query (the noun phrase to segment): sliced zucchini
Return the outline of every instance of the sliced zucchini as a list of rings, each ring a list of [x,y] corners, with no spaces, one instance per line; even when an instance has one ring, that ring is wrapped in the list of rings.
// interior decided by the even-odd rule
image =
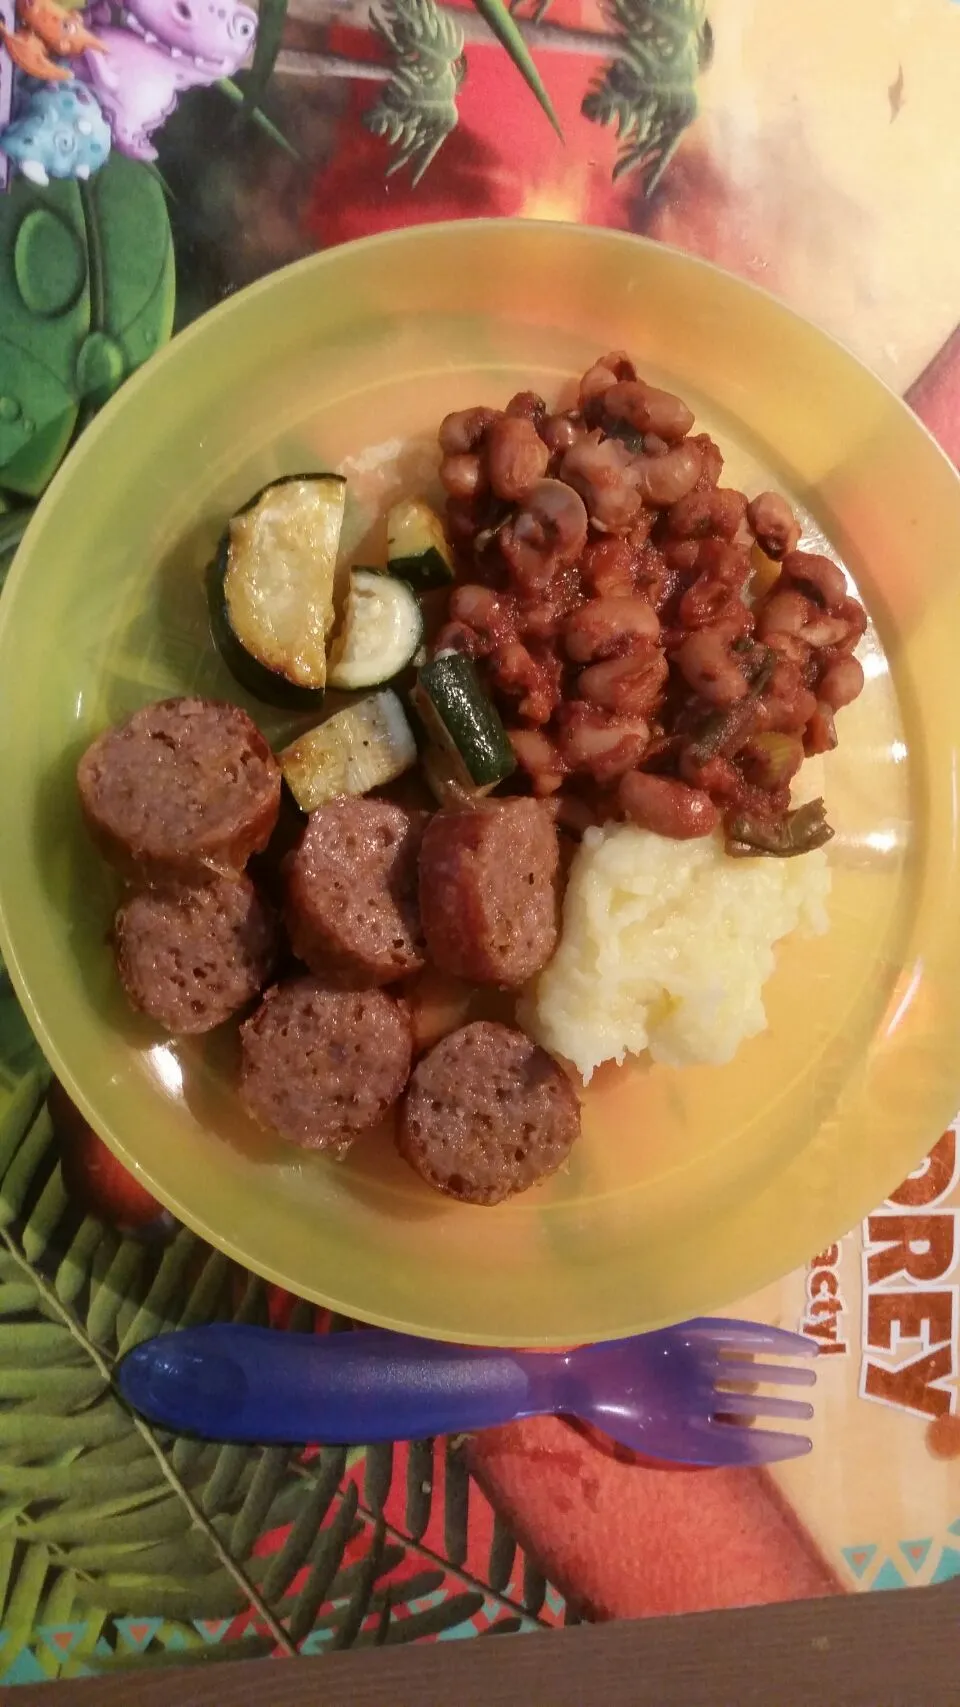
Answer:
[[[405,581],[367,569],[351,569],[342,627],[332,647],[327,672],[328,686],[345,690],[354,690],[381,685],[391,680],[411,662],[420,647],[423,635],[423,620],[417,599]]]
[[[389,573],[399,577],[421,591],[448,585],[453,581],[455,572],[450,551],[440,519],[428,505],[420,500],[409,499],[392,506],[387,515],[387,565]]]
[[[393,780],[417,763],[417,746],[399,698],[389,689],[361,699],[304,734],[277,755],[284,778],[300,809],[308,813],[338,795],[362,795]]]
[[[417,684],[410,697],[436,753],[425,758],[425,772],[435,792],[461,789],[471,796],[488,791],[516,769],[516,759],[498,713],[482,688],[473,660],[460,652],[443,653],[418,670]]]
[[[346,482],[332,473],[289,476],[264,488],[230,521],[208,575],[208,595],[215,638],[228,667],[242,684],[266,703],[305,709],[321,703],[327,676],[326,647],[334,622],[334,575],[345,504]]]

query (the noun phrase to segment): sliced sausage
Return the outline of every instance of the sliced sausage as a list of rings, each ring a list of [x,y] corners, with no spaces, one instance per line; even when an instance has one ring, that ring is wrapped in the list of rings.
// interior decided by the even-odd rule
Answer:
[[[376,1124],[400,1097],[410,1073],[412,1049],[410,1020],[405,1007],[383,990],[351,991],[326,988],[308,974],[271,989],[255,1013],[242,1026],[241,1100],[258,1122],[301,1146],[343,1152],[359,1132]]]
[[[247,877],[219,878],[197,888],[175,885],[144,890],[123,903],[116,916],[112,935],[119,976],[132,1006],[175,1035],[201,1034],[223,1023],[256,996],[271,976],[276,956],[275,922]]]
[[[210,871],[240,871],[252,854],[265,848],[279,814],[281,774],[266,741],[246,714],[236,705],[185,697],[151,704],[99,737],[80,759],[77,776],[81,804],[88,827],[105,856],[126,873],[183,878],[203,877]]]
[[[293,951],[325,982],[360,988],[390,983],[420,970],[424,965],[417,890],[419,852],[425,816],[384,801],[343,797],[314,811],[288,869],[285,914]]]
[[[530,799],[516,799],[439,812],[431,818],[424,834],[420,859],[420,905],[428,957],[443,971],[473,981],[517,988],[542,969],[554,953],[557,937],[559,851],[556,827],[542,805]]]
[[[580,1130],[580,1106],[573,1086],[553,1059],[524,1033],[495,1022],[476,1022],[446,1036],[423,1058],[414,1071],[402,1108],[397,1140],[400,1153],[430,1185],[463,1201],[490,1206],[530,1187],[562,1166]]]

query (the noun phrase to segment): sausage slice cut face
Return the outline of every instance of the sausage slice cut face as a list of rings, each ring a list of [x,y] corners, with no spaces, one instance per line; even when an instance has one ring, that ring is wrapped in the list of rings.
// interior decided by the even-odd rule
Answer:
[[[420,909],[428,956],[442,971],[468,980],[517,989],[542,969],[554,953],[558,931],[559,844],[555,825],[539,802],[521,798],[438,812],[430,821],[423,836],[420,864]]]
[[[237,706],[195,698],[179,698],[153,703],[99,737],[81,757],[77,775],[81,805],[90,831],[105,856],[124,873],[197,879],[213,871],[241,871],[252,854],[266,847],[280,811],[281,774],[269,746],[249,717]]]
[[[424,964],[417,892],[417,863],[425,816],[384,801],[343,797],[314,811],[288,870],[285,915],[293,951],[325,982],[362,988],[391,983],[421,970]]]
[[[478,1021],[448,1035],[423,1057],[414,1071],[402,1108],[397,1142],[402,1155],[428,1184],[462,1201],[482,1205],[494,1205],[547,1177],[561,1167],[580,1132],[580,1105],[574,1088],[558,1064],[524,1033],[496,1022]]]
[[[218,878],[196,888],[174,885],[143,890],[122,904],[115,918],[113,937],[119,976],[132,1006],[175,1035],[201,1034],[215,1028],[252,1001],[270,977],[276,957],[276,929],[274,920],[247,877]]]
[[[383,990],[350,991],[326,988],[309,975],[270,989],[257,1011],[242,1025],[241,1099],[260,1124],[305,1147],[343,1153],[358,1133],[377,1124],[399,1098],[409,1077],[412,1054],[411,1026],[406,1007]]]

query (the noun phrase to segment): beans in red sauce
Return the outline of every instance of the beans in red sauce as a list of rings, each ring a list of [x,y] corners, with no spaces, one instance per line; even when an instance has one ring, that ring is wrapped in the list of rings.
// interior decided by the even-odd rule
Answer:
[[[626,352],[615,351],[599,358],[580,380],[577,407],[553,413],[537,392],[519,392],[502,411],[481,406],[446,416],[439,433],[449,536],[458,558],[458,579],[434,645],[473,655],[502,716],[527,786],[574,826],[619,816],[662,835],[688,839],[749,819],[775,830],[790,810],[790,783],[805,758],[836,746],[835,715],[863,691],[863,668],[853,654],[868,620],[839,566],[822,553],[800,550],[801,526],[780,493],[746,494],[720,485],[724,455],[709,434],[693,432],[694,415],[682,399],[643,380]],[[759,593],[750,592],[755,564],[766,562]]]

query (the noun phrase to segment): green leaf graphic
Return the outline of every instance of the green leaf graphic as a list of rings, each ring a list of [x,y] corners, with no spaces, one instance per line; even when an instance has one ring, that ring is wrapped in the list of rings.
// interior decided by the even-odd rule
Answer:
[[[119,153],[112,153],[105,167],[80,188],[85,219],[89,260],[92,334],[101,340],[99,364],[105,372],[109,395],[126,375],[141,365],[167,341],[172,330],[174,305],[174,256],[165,196],[154,175]],[[107,349],[119,355],[119,371],[106,353]]]
[[[697,80],[711,60],[713,37],[706,15],[706,0],[606,0],[606,8],[616,31],[609,39],[617,57],[597,76],[582,103],[582,114],[594,123],[615,126],[620,147],[613,177],[638,172],[645,195],[650,195],[659,183],[685,132],[698,114]]]
[[[473,0],[474,5],[500,43],[506,50],[514,64],[529,86],[557,134],[562,137],[562,131],[548,94],[537,70],[520,28],[502,0]]]
[[[146,167],[115,153],[87,185],[61,180],[39,189],[19,175],[0,206],[0,487],[28,497],[37,497],[55,472],[77,424],[81,409],[99,408],[121,381],[169,338],[173,314],[174,263],[164,192]],[[0,533],[0,575],[4,545]]]
[[[259,106],[254,106],[248,109],[248,115],[256,125],[292,158],[300,159],[299,153]],[[234,105],[246,109],[247,105],[244,98],[245,92],[236,82],[228,78],[218,80],[217,87]]]
[[[48,1075],[0,966],[0,1630],[0,1678],[29,1646],[46,1677],[282,1652],[294,1655],[309,1636],[330,1648],[392,1644],[464,1629],[484,1604],[497,1606],[496,1628],[532,1628],[546,1586],[531,1566],[525,1576],[532,1604],[524,1605],[513,1541],[494,1539],[499,1564],[480,1582],[467,1569],[470,1488],[462,1452],[441,1442],[365,1449],[326,1448],[304,1461],[298,1448],[222,1445],[168,1436],[129,1412],[113,1388],[113,1371],[122,1347],[183,1323],[215,1319],[264,1320],[267,1289],[183,1228],[165,1249],[123,1237],[77,1210],[64,1191],[56,1141],[45,1103]],[[37,1638],[39,1628],[83,1624],[84,1636],[62,1656]],[[193,1621],[229,1619],[244,1619],[233,1640],[211,1646],[199,1636]],[[443,1497],[446,1557],[425,1546],[436,1486]],[[125,1620],[160,1620],[142,1654],[127,1640]],[[290,1314],[291,1329],[310,1331],[314,1307],[298,1302]],[[406,1530],[386,1521],[386,1506],[405,1512]],[[424,1608],[418,1604],[446,1587],[446,1597]],[[93,1651],[104,1640],[113,1654]]]
[[[408,165],[413,166],[412,183],[417,184],[458,121],[457,98],[465,72],[463,31],[454,17],[434,0],[382,0],[381,7],[370,14],[371,25],[392,60],[392,70],[378,102],[364,114],[363,123],[373,134],[385,137],[395,150],[395,156],[387,171],[388,176]]]
[[[259,0],[257,36],[251,68],[243,84],[243,104],[247,109],[259,107],[269,84],[280,47],[287,9],[287,0]]]
[[[305,1473],[296,1450],[205,1446],[175,1469],[173,1443],[130,1414],[112,1389],[111,1374],[119,1348],[117,1325],[120,1303],[137,1300],[125,1334],[128,1342],[181,1322],[231,1314],[227,1260],[185,1231],[160,1255],[76,1215],[62,1190],[51,1123],[41,1101],[45,1079],[37,1069],[22,1074],[0,1099],[0,1521],[4,1668],[33,1636],[46,1606],[78,1605],[78,1615],[215,1619],[252,1609],[275,1647],[296,1651],[284,1625],[298,1613],[297,1575],[329,1532],[323,1523],[338,1495],[345,1454],[321,1453]],[[16,1005],[6,1007],[0,1033],[0,1082],[9,1083],[23,1054],[19,1028],[9,1024]],[[261,1534],[295,1520],[286,1541],[269,1562],[253,1556]],[[329,1581],[335,1579],[352,1523],[348,1523],[335,1557],[324,1560]],[[244,1314],[257,1305],[258,1285],[236,1290]],[[45,1258],[40,1266],[25,1253],[28,1244]],[[351,1623],[358,1607],[355,1585],[349,1605]]]
[[[74,381],[75,355],[90,326],[90,300],[86,277],[86,235],[78,189],[72,182],[53,183],[41,192],[19,175],[8,193],[0,199],[0,371],[4,376],[0,401],[0,484],[28,496],[37,496],[54,471],[72,434],[78,410]]]

